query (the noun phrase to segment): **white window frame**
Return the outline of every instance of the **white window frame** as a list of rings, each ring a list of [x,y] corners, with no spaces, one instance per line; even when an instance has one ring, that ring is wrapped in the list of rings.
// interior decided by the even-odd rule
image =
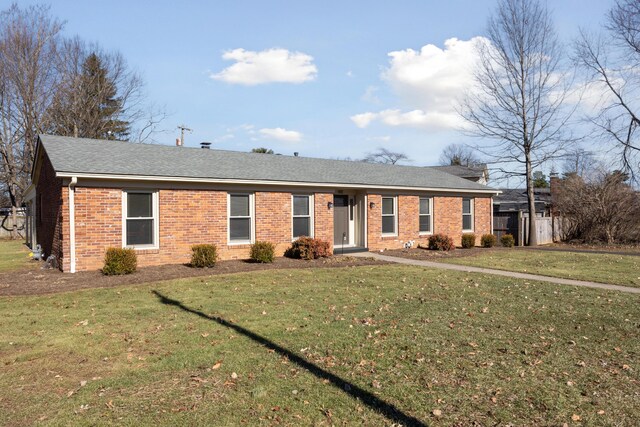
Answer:
[[[122,192],[122,247],[139,250],[159,249],[159,198],[157,190],[133,189],[124,189]],[[153,234],[153,244],[139,245],[127,245],[127,238],[128,202],[128,193],[148,194],[152,194],[152,217],[141,218],[137,217],[131,219],[152,219],[154,231]]]
[[[425,231],[419,230],[419,234],[422,235],[429,235],[433,234],[434,230],[433,228],[434,220],[433,215],[434,205],[433,207],[434,198],[432,197],[421,196],[420,198],[419,196],[419,210],[418,208],[419,217],[428,215],[430,218],[430,231]],[[428,214],[424,214],[420,213],[420,200],[425,199],[429,200],[429,212]],[[419,228],[420,226],[420,221],[419,224]]]
[[[301,236],[293,236],[293,229],[294,231],[293,223],[295,217],[309,217],[310,221],[309,220],[310,233],[309,237],[313,238],[315,233],[314,220],[314,198],[313,194],[291,194],[291,231],[292,241],[296,240]],[[294,197],[308,197],[309,207],[309,215],[295,215],[294,206]]]
[[[385,237],[390,236],[398,236],[398,196],[382,196],[380,201],[381,205],[380,207],[381,211],[381,218],[388,216],[394,216],[394,233],[386,233],[382,231],[382,218],[381,221],[381,235]],[[387,214],[383,214],[383,199],[393,199],[394,214],[392,215]]]
[[[474,230],[475,216],[474,208],[475,202],[475,198],[470,198],[466,197],[462,199],[463,203],[462,204],[463,209],[462,210],[462,231],[465,232],[473,232]],[[467,215],[471,217],[471,228],[469,229],[464,229],[464,216]],[[467,199],[470,201],[470,212],[468,213],[464,213],[464,200]]]
[[[255,241],[255,200],[254,193],[240,192],[227,192],[227,241],[229,246],[238,245],[242,245],[253,244]],[[230,235],[230,226],[231,222],[230,209],[230,201],[232,196],[249,196],[249,204],[250,232],[250,240],[231,240]],[[248,218],[244,217],[233,217],[235,218]]]

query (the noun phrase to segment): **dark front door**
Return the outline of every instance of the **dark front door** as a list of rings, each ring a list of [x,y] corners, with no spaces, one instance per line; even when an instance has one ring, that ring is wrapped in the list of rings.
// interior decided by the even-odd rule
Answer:
[[[348,196],[344,195],[334,195],[334,246],[345,245],[349,245],[349,209]]]

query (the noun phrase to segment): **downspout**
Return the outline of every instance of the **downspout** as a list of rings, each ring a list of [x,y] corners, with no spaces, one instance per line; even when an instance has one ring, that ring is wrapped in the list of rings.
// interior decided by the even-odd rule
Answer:
[[[76,262],[75,227],[75,187],[78,181],[77,176],[72,176],[70,182],[68,186],[69,192],[69,224],[70,262],[70,273],[76,273]]]

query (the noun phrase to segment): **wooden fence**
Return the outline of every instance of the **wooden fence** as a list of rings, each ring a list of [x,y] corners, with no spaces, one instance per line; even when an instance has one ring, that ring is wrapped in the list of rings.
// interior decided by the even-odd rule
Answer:
[[[519,246],[523,246],[527,244],[528,240],[529,217],[519,216],[517,212],[509,212],[494,216],[493,224],[494,228],[494,233],[499,240],[505,234],[512,234],[515,240],[515,244]],[[548,217],[536,217],[536,231],[538,244],[545,244],[552,243],[560,238],[561,234],[561,222],[558,218]]]

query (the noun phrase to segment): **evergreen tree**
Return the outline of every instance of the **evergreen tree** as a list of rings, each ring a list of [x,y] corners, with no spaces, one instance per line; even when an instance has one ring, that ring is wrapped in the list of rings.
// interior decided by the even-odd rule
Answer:
[[[548,188],[549,184],[544,173],[540,171],[537,171],[533,172],[533,187],[536,188]]]
[[[123,140],[128,138],[130,127],[130,123],[120,118],[124,111],[123,99],[118,96],[118,89],[102,59],[95,53],[90,53],[78,69],[66,75],[61,88],[58,92],[51,111],[56,134],[79,137],[116,140]]]

